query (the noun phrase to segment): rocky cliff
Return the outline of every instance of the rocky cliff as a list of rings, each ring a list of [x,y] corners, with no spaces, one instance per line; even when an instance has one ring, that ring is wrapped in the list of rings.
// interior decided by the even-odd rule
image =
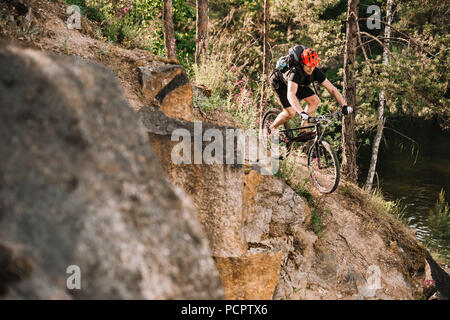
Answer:
[[[148,130],[149,140],[170,180],[190,195],[199,212],[200,221],[206,233],[228,298],[256,299],[262,297],[272,297],[276,299],[412,299],[420,297],[425,273],[424,250],[412,232],[388,215],[382,216],[366,205],[356,186],[354,192],[360,202],[357,206],[352,199],[347,199],[338,193],[321,197],[323,209],[328,212],[323,233],[319,238],[311,229],[311,209],[293,189],[278,177],[261,174],[258,166],[247,164],[237,165],[237,155],[245,153],[246,145],[235,144],[231,154],[236,156],[228,165],[223,158],[221,164],[194,163],[195,150],[203,156],[212,143],[210,139],[203,139],[209,130],[216,130],[219,136],[225,137],[218,148],[224,148],[227,143],[233,144],[234,140],[228,141],[227,132],[230,128],[209,124],[194,123],[169,117],[156,108],[144,107],[138,111],[143,123]],[[187,142],[188,157],[186,163],[178,163],[173,154],[179,144]],[[193,139],[180,139],[175,130],[184,130],[186,136]]]

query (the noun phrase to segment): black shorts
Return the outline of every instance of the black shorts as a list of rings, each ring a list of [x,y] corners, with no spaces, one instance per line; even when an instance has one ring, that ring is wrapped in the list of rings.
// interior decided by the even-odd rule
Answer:
[[[287,108],[292,106],[291,105],[287,98],[287,86],[284,82],[279,79],[278,80],[276,75],[273,75],[271,80],[271,84],[272,88],[276,93],[283,108]],[[308,86],[298,86],[296,97],[300,100],[314,95],[316,93]]]

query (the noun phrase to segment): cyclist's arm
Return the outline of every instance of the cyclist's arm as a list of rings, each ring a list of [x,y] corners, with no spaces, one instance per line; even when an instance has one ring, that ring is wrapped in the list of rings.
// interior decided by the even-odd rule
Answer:
[[[287,98],[291,106],[299,113],[303,112],[303,108],[301,106],[296,96],[296,95],[298,88],[298,84],[292,81],[288,81],[287,90]]]
[[[335,86],[327,79],[320,84],[325,87],[341,106],[342,107],[347,104],[345,102],[345,101],[343,97]]]

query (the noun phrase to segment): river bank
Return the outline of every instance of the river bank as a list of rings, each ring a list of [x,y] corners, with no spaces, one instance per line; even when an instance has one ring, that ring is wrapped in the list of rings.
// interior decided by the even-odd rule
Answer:
[[[386,200],[399,201],[405,208],[405,217],[410,225],[416,232],[418,239],[423,242],[430,237],[443,249],[449,250],[448,246],[437,239],[433,239],[427,220],[430,211],[435,205],[441,189],[445,192],[447,203],[449,198],[450,186],[450,151],[448,147],[450,139],[450,132],[441,130],[437,121],[433,119],[423,121],[412,118],[388,120],[386,124],[387,128],[384,133],[384,139],[381,143],[377,166],[378,179],[373,184],[381,189]],[[359,181],[362,185],[366,179],[371,153],[371,146],[364,145],[359,148],[359,162],[360,172]],[[400,132],[413,140],[408,140],[393,130]],[[373,135],[367,138],[372,140]]]

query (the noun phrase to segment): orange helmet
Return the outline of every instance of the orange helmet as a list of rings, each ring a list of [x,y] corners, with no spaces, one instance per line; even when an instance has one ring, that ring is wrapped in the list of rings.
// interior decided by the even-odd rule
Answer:
[[[319,58],[317,52],[309,48],[304,50],[303,51],[301,55],[301,59],[303,63],[304,64],[311,67],[318,67],[319,63]]]

